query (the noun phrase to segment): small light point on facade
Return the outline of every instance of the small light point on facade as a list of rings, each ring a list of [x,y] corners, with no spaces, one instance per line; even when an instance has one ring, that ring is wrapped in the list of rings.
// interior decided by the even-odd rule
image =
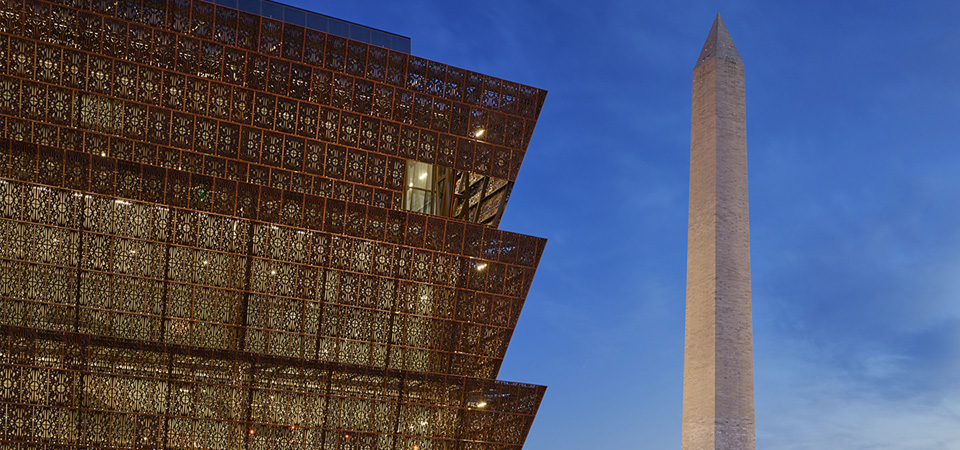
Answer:
[[[478,129],[474,134],[475,137],[478,138],[482,137],[485,132],[485,130],[481,128],[482,129]]]
[[[481,263],[477,265],[476,270],[480,271],[485,269],[487,267],[487,263]]]

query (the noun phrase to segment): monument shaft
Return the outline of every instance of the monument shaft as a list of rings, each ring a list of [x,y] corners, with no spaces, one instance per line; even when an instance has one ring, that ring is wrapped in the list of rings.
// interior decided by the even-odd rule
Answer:
[[[721,19],[718,14],[693,73],[690,192],[688,242],[682,450],[755,450],[751,297],[744,75],[743,63]]]

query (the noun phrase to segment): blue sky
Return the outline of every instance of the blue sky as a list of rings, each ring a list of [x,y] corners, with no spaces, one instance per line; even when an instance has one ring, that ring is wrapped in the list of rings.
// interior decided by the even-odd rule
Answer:
[[[680,443],[691,71],[716,13],[720,11],[745,63],[750,177],[757,431],[758,447],[767,450],[822,449],[960,449],[960,176],[960,3],[953,1],[677,1],[595,0],[449,2],[436,0],[331,2],[316,0],[290,4],[411,37],[415,55],[550,90],[501,228],[550,239],[499,378],[549,386],[525,448],[531,450],[602,449],[677,449]]]

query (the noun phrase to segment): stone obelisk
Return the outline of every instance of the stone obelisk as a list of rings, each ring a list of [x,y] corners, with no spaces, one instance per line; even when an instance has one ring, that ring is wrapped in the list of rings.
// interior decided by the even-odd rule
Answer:
[[[682,439],[682,450],[755,450],[752,324],[745,113],[744,67],[738,52],[718,13],[693,71],[690,192],[688,244]]]

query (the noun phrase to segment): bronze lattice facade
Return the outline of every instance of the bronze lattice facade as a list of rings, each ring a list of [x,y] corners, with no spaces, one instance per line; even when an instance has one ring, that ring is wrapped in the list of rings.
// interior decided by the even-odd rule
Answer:
[[[199,0],[0,0],[0,447],[24,449],[365,449],[369,450],[520,449],[546,388],[495,379],[546,241],[497,229],[546,92],[310,28],[309,19],[282,21]]]

